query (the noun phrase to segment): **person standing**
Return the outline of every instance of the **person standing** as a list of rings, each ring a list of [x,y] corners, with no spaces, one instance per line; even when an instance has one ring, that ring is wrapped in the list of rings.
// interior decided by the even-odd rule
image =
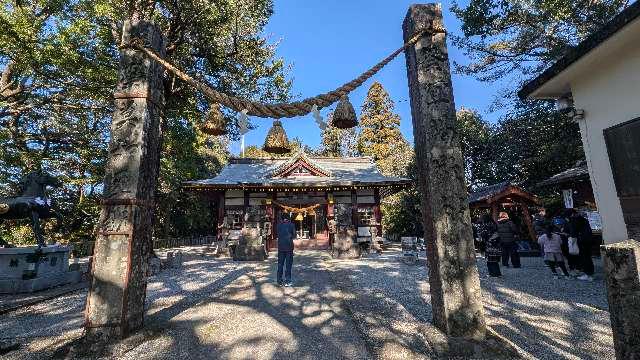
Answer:
[[[502,248],[502,265],[509,268],[509,258],[514,268],[521,268],[519,253],[517,251],[518,247],[517,242],[519,232],[517,226],[510,220],[509,215],[505,212],[500,212],[499,215],[497,225],[497,231]]]
[[[497,234],[497,226],[489,214],[485,214],[481,217],[481,221],[477,226],[478,235],[484,245],[488,272],[490,277],[499,277],[502,275],[500,269],[500,264],[499,264],[502,252],[498,235]]]
[[[544,251],[544,261],[550,268],[555,278],[558,278],[556,267],[560,267],[565,277],[569,278],[570,276],[565,265],[565,260],[561,248],[562,244],[562,240],[559,234],[554,232],[555,228],[553,225],[548,225],[543,234],[538,237],[538,242]]]
[[[570,209],[566,212],[569,218],[569,225],[568,227],[570,236],[576,238],[579,250],[578,259],[583,275],[577,277],[578,280],[587,281],[593,281],[594,270],[594,266],[592,258],[592,230],[587,219],[585,218],[574,209]]]
[[[285,213],[282,216],[282,221],[277,226],[278,248],[278,256],[277,279],[278,285],[288,287],[292,286],[292,267],[294,244],[293,240],[296,238],[296,234],[295,225],[290,220],[290,216]],[[283,269],[284,271],[284,279],[283,276]]]

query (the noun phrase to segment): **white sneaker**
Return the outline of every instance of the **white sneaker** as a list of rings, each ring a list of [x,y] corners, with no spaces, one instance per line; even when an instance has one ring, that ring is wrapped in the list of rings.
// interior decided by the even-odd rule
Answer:
[[[593,277],[589,276],[585,274],[583,275],[582,275],[576,278],[579,280],[583,281],[587,281],[591,282],[593,281]]]

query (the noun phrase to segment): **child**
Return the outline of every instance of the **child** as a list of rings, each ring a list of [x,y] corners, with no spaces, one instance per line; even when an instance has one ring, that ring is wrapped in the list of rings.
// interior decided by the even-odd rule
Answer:
[[[570,277],[565,265],[565,260],[561,250],[562,240],[559,234],[553,232],[554,228],[552,224],[545,228],[545,233],[539,237],[538,242],[542,247],[545,254],[544,256],[545,262],[550,268],[555,278],[559,278],[555,267],[558,266],[562,270],[565,277]]]

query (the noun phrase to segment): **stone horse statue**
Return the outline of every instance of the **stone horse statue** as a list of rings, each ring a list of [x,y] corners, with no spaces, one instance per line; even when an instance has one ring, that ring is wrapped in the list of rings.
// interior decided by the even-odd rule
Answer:
[[[44,245],[44,240],[39,220],[58,216],[52,209],[50,200],[46,196],[46,186],[59,187],[63,184],[54,177],[41,171],[35,171],[24,177],[20,183],[22,192],[20,196],[9,198],[0,198],[0,221],[7,219],[21,219],[30,218],[33,231],[39,248]],[[0,238],[0,243],[4,242]]]

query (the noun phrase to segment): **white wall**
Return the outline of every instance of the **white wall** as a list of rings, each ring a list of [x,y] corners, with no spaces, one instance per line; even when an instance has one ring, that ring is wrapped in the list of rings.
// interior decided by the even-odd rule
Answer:
[[[571,88],[576,108],[585,110],[585,119],[578,120],[597,205],[603,221],[603,237],[606,244],[627,240],[627,232],[617,194],[603,134],[603,129],[640,117],[640,50],[636,37],[622,46],[617,46],[603,56],[599,56],[580,69],[579,74],[572,75]]]

